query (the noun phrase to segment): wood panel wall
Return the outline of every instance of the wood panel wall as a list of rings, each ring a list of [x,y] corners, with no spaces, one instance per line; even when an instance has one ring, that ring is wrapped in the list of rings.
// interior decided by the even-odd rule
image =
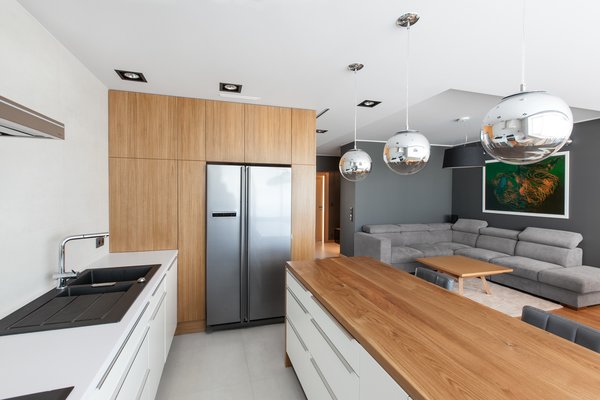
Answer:
[[[314,111],[117,91],[110,90],[109,95],[110,252],[179,249],[178,334],[203,330],[205,326],[205,182],[206,162],[226,162],[292,165],[292,260],[314,259],[315,157],[315,115]]]

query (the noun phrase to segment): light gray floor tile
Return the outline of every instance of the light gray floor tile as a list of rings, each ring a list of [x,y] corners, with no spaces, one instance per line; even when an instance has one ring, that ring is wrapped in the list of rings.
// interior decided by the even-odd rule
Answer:
[[[208,399],[265,400],[269,399],[304,400],[305,398],[299,383],[292,369],[284,367],[284,324],[276,324],[251,328],[175,336],[163,373],[157,395],[158,400],[201,400]]]

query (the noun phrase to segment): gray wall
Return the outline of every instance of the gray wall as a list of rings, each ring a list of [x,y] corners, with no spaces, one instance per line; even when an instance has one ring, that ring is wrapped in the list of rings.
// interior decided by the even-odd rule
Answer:
[[[451,212],[452,190],[452,171],[441,169],[444,148],[432,147],[429,163],[424,169],[416,174],[408,176],[397,175],[387,168],[382,158],[384,143],[360,142],[358,147],[370,154],[373,161],[373,165],[371,173],[365,180],[357,183],[352,183],[342,179],[341,190],[341,223],[342,227],[341,244],[341,252],[345,255],[353,255],[353,234],[365,224],[394,223],[416,223],[443,222]],[[349,221],[349,207],[354,207],[354,222]],[[342,153],[353,146],[347,145],[342,148]]]
[[[584,251],[584,263],[600,267],[600,213],[599,209],[600,197],[599,157],[598,152],[600,148],[600,120],[594,120],[575,125],[572,135],[573,143],[566,148],[570,153],[570,219],[561,219],[537,217],[528,217],[487,213],[482,212],[482,168],[457,169],[453,170],[452,213],[465,218],[474,218],[487,220],[491,226],[513,229],[522,229],[528,226],[565,230],[579,232],[583,235],[584,239],[581,245]]]

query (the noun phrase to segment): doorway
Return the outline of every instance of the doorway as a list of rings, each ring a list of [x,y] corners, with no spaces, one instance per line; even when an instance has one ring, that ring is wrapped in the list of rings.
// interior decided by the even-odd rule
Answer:
[[[315,241],[323,243],[327,241],[329,229],[328,225],[329,221],[329,172],[317,172],[316,177],[316,208]]]

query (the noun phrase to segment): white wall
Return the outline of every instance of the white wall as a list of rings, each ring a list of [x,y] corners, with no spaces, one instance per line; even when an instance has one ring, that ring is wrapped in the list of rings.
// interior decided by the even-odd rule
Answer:
[[[108,131],[107,88],[14,0],[1,0],[0,5],[0,95],[8,98],[65,124],[65,141],[0,137],[0,319],[51,288],[55,283],[50,277],[57,269],[58,245],[62,237],[73,234],[108,230]],[[70,243],[67,248],[67,268],[83,269],[87,264],[108,252],[108,243],[96,250],[94,239]]]

